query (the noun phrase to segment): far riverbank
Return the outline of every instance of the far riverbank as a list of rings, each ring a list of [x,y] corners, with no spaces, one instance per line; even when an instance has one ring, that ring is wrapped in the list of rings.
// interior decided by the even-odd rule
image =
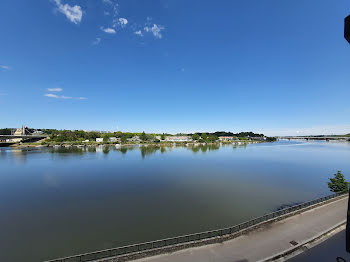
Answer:
[[[71,142],[69,141],[60,143],[54,142],[49,142],[45,141],[38,143],[24,143],[14,144],[9,147],[15,148],[38,147],[85,147],[108,146],[124,147],[133,146],[143,146],[162,147],[185,146],[195,146],[218,145],[216,146],[225,145],[241,145],[246,144],[267,143],[271,143],[267,141],[240,140],[235,140],[233,141],[228,141],[209,143],[185,142],[154,142],[152,143],[148,142],[126,143],[99,142],[89,142],[85,143],[79,142]]]

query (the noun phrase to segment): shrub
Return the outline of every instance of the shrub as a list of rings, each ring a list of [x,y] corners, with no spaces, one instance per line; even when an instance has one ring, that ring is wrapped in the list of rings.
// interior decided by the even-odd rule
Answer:
[[[349,189],[349,183],[345,181],[344,175],[340,172],[342,171],[338,171],[335,175],[334,173],[334,178],[329,178],[330,182],[328,182],[328,186],[331,192],[340,193],[344,193],[348,191]]]

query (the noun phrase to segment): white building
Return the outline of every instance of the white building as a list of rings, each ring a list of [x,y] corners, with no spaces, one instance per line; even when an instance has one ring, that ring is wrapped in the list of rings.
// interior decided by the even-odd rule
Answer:
[[[119,142],[120,140],[120,138],[112,137],[110,137],[109,140],[109,142]]]
[[[170,142],[191,142],[192,140],[193,139],[189,136],[167,136],[165,139],[165,141]]]
[[[132,138],[128,138],[127,141],[134,142],[139,142],[142,140],[138,137],[140,136],[133,136]]]
[[[31,134],[34,135],[41,135],[44,133],[41,131],[36,130]]]
[[[96,138],[96,142],[100,143],[103,142],[103,138]]]
[[[221,141],[233,141],[234,139],[234,137],[230,136],[220,136],[219,139]]]

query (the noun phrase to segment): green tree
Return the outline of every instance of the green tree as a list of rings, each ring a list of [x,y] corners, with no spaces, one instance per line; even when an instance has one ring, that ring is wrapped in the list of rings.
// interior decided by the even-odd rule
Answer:
[[[142,141],[146,141],[147,139],[147,134],[146,136],[145,132],[142,132],[141,136],[140,134],[140,138]]]
[[[0,135],[11,135],[11,129],[7,128],[3,128],[5,129],[0,129]]]
[[[109,134],[105,134],[103,137],[103,140],[104,142],[108,142],[110,137],[110,135]]]
[[[123,135],[124,134],[120,131],[118,131],[114,133],[117,138],[121,138]]]
[[[127,141],[128,137],[127,135],[122,135],[121,139],[121,143],[125,143]]]
[[[328,186],[330,190],[331,191],[337,193],[344,193],[348,191],[349,189],[349,183],[345,181],[344,175],[340,172],[342,171],[338,171],[335,175],[334,173],[334,178],[329,178],[330,182],[328,182]]]
[[[161,140],[165,140],[166,136],[164,133],[161,135]]]
[[[204,141],[206,141],[208,137],[209,136],[205,133],[202,133],[201,136]]]
[[[218,139],[218,137],[214,135],[210,135],[212,136],[209,136],[209,141],[213,143],[217,141]]]
[[[200,139],[200,137],[198,133],[194,133],[196,134],[192,135],[192,139],[196,141]]]

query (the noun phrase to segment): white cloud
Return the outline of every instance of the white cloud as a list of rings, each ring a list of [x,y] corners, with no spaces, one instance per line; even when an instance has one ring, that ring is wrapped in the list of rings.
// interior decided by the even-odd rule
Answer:
[[[110,12],[106,11],[104,11],[104,15],[106,15],[106,16],[110,15]]]
[[[60,97],[55,94],[45,94],[44,96],[52,98],[58,98]]]
[[[125,26],[128,22],[129,21],[125,18],[119,18],[119,23],[122,27]]]
[[[112,27],[115,28],[119,26],[122,28],[123,28],[128,24],[128,20],[125,18],[117,18],[115,14],[114,17],[112,21]]]
[[[52,98],[61,99],[74,99],[71,97],[63,96],[59,96],[55,94],[52,94],[48,93],[50,94],[45,94],[44,96]]]
[[[76,24],[80,23],[81,22],[83,13],[81,7],[77,5],[71,6],[68,4],[63,4],[62,5],[61,0],[54,0],[57,6],[58,10],[62,13],[72,22]]]
[[[60,92],[64,90],[61,88],[48,88],[46,89],[50,92]]]
[[[4,65],[0,65],[0,69],[7,70],[11,69],[10,68],[10,66]]]
[[[111,28],[105,28],[101,27],[101,30],[106,33],[113,34],[117,33],[116,32],[115,29]]]
[[[91,43],[94,45],[99,45],[101,41],[101,38],[97,38]]]
[[[63,96],[65,95],[59,96],[55,94],[49,93],[48,94],[44,94],[44,96],[51,98],[60,99],[68,100],[70,99],[81,100],[85,100],[88,98],[84,97],[79,97],[75,98],[68,96]]]
[[[148,26],[144,27],[144,31],[147,32],[152,32],[152,33],[156,38],[161,39],[162,37],[161,31],[165,29],[163,26],[154,24],[152,25],[154,26],[150,27]]]
[[[133,33],[140,36],[143,36],[142,31],[140,30],[136,31]]]

